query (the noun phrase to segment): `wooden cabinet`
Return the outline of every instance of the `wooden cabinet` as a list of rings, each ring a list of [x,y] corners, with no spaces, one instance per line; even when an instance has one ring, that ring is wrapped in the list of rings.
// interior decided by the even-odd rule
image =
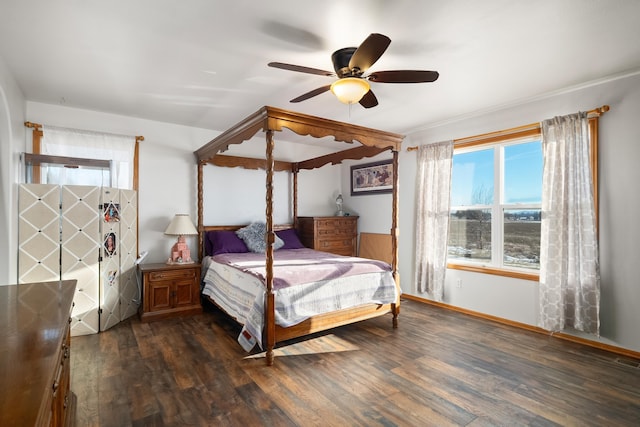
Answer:
[[[71,425],[75,422],[75,396],[70,389],[70,317],[76,284],[76,280],[65,280],[4,286],[0,286],[0,299],[3,309],[0,319],[0,328],[3,332],[3,338],[0,342],[0,363],[3,373],[3,385],[0,390],[0,426],[50,426],[55,427]]]
[[[56,375],[52,386],[53,394],[52,393],[51,426],[64,426],[73,424],[71,416],[67,417],[68,410],[66,409],[72,405],[75,407],[75,396],[71,394],[70,389],[70,322],[67,322],[67,326],[62,345],[60,347],[60,351],[58,359]]]
[[[200,301],[200,264],[140,264],[139,268],[142,274],[142,304],[140,308],[140,319],[146,321],[181,315],[194,314],[202,312],[202,307]]]
[[[308,247],[313,249],[342,255],[353,256],[357,256],[357,216],[346,216],[342,217],[298,217],[298,233],[303,244]]]

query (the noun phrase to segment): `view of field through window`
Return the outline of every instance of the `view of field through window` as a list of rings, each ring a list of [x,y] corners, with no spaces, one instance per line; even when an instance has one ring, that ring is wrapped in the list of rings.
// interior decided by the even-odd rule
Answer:
[[[542,149],[540,140],[492,146],[454,154],[453,161],[448,257],[449,262],[460,263],[476,263],[496,267],[539,269],[542,172]]]

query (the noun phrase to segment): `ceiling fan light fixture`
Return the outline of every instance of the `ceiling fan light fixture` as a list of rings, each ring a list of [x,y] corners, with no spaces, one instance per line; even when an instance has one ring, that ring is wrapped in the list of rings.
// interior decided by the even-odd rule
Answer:
[[[333,83],[330,88],[333,94],[342,102],[346,104],[353,104],[359,102],[366,93],[370,90],[370,86],[367,80],[361,78],[351,77],[346,77],[338,80]]]
[[[419,70],[399,70],[377,71],[372,74],[366,74],[368,69],[381,57],[391,42],[390,37],[377,33],[372,33],[357,47],[348,47],[336,50],[331,56],[334,72],[303,66],[277,62],[268,62],[268,66],[297,72],[339,78],[332,84],[326,84],[290,100],[294,104],[322,94],[330,90],[341,102],[350,105],[358,102],[363,108],[371,108],[378,105],[377,97],[370,89],[369,82],[373,81],[379,83],[425,83],[432,82],[438,79],[439,73],[435,71]]]

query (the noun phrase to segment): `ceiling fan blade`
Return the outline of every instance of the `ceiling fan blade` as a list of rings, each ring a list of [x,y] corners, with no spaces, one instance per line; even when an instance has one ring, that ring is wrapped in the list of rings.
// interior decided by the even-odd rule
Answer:
[[[308,92],[291,100],[290,101],[290,102],[295,103],[300,102],[313,97],[321,94],[329,90],[330,90],[331,85],[326,85],[324,86],[323,86]]]
[[[415,83],[432,82],[438,79],[439,73],[435,71],[411,70],[396,70],[392,71],[382,71],[374,72],[365,77],[370,81],[382,83]]]
[[[353,54],[349,62],[349,68],[352,69],[357,68],[362,72],[366,71],[369,68],[378,60],[385,51],[391,42],[390,38],[381,34],[373,33],[363,41]]]
[[[295,65],[278,62],[271,62],[266,65],[272,67],[292,71],[310,74],[313,74],[327,76],[334,76],[337,75],[333,72],[318,69],[309,67]]]
[[[376,97],[370,89],[363,97],[359,102],[364,108],[370,108],[374,107],[378,105],[378,101]]]

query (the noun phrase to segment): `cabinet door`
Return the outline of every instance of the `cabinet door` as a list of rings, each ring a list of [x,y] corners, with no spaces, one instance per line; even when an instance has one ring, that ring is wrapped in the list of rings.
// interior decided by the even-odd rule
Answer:
[[[158,281],[156,282],[152,281],[148,284],[149,300],[149,312],[157,311],[169,309],[172,307],[171,302],[171,296],[173,285],[172,281]]]
[[[196,296],[194,292],[193,280],[183,280],[175,282],[175,292],[174,307],[190,306],[194,304]]]

